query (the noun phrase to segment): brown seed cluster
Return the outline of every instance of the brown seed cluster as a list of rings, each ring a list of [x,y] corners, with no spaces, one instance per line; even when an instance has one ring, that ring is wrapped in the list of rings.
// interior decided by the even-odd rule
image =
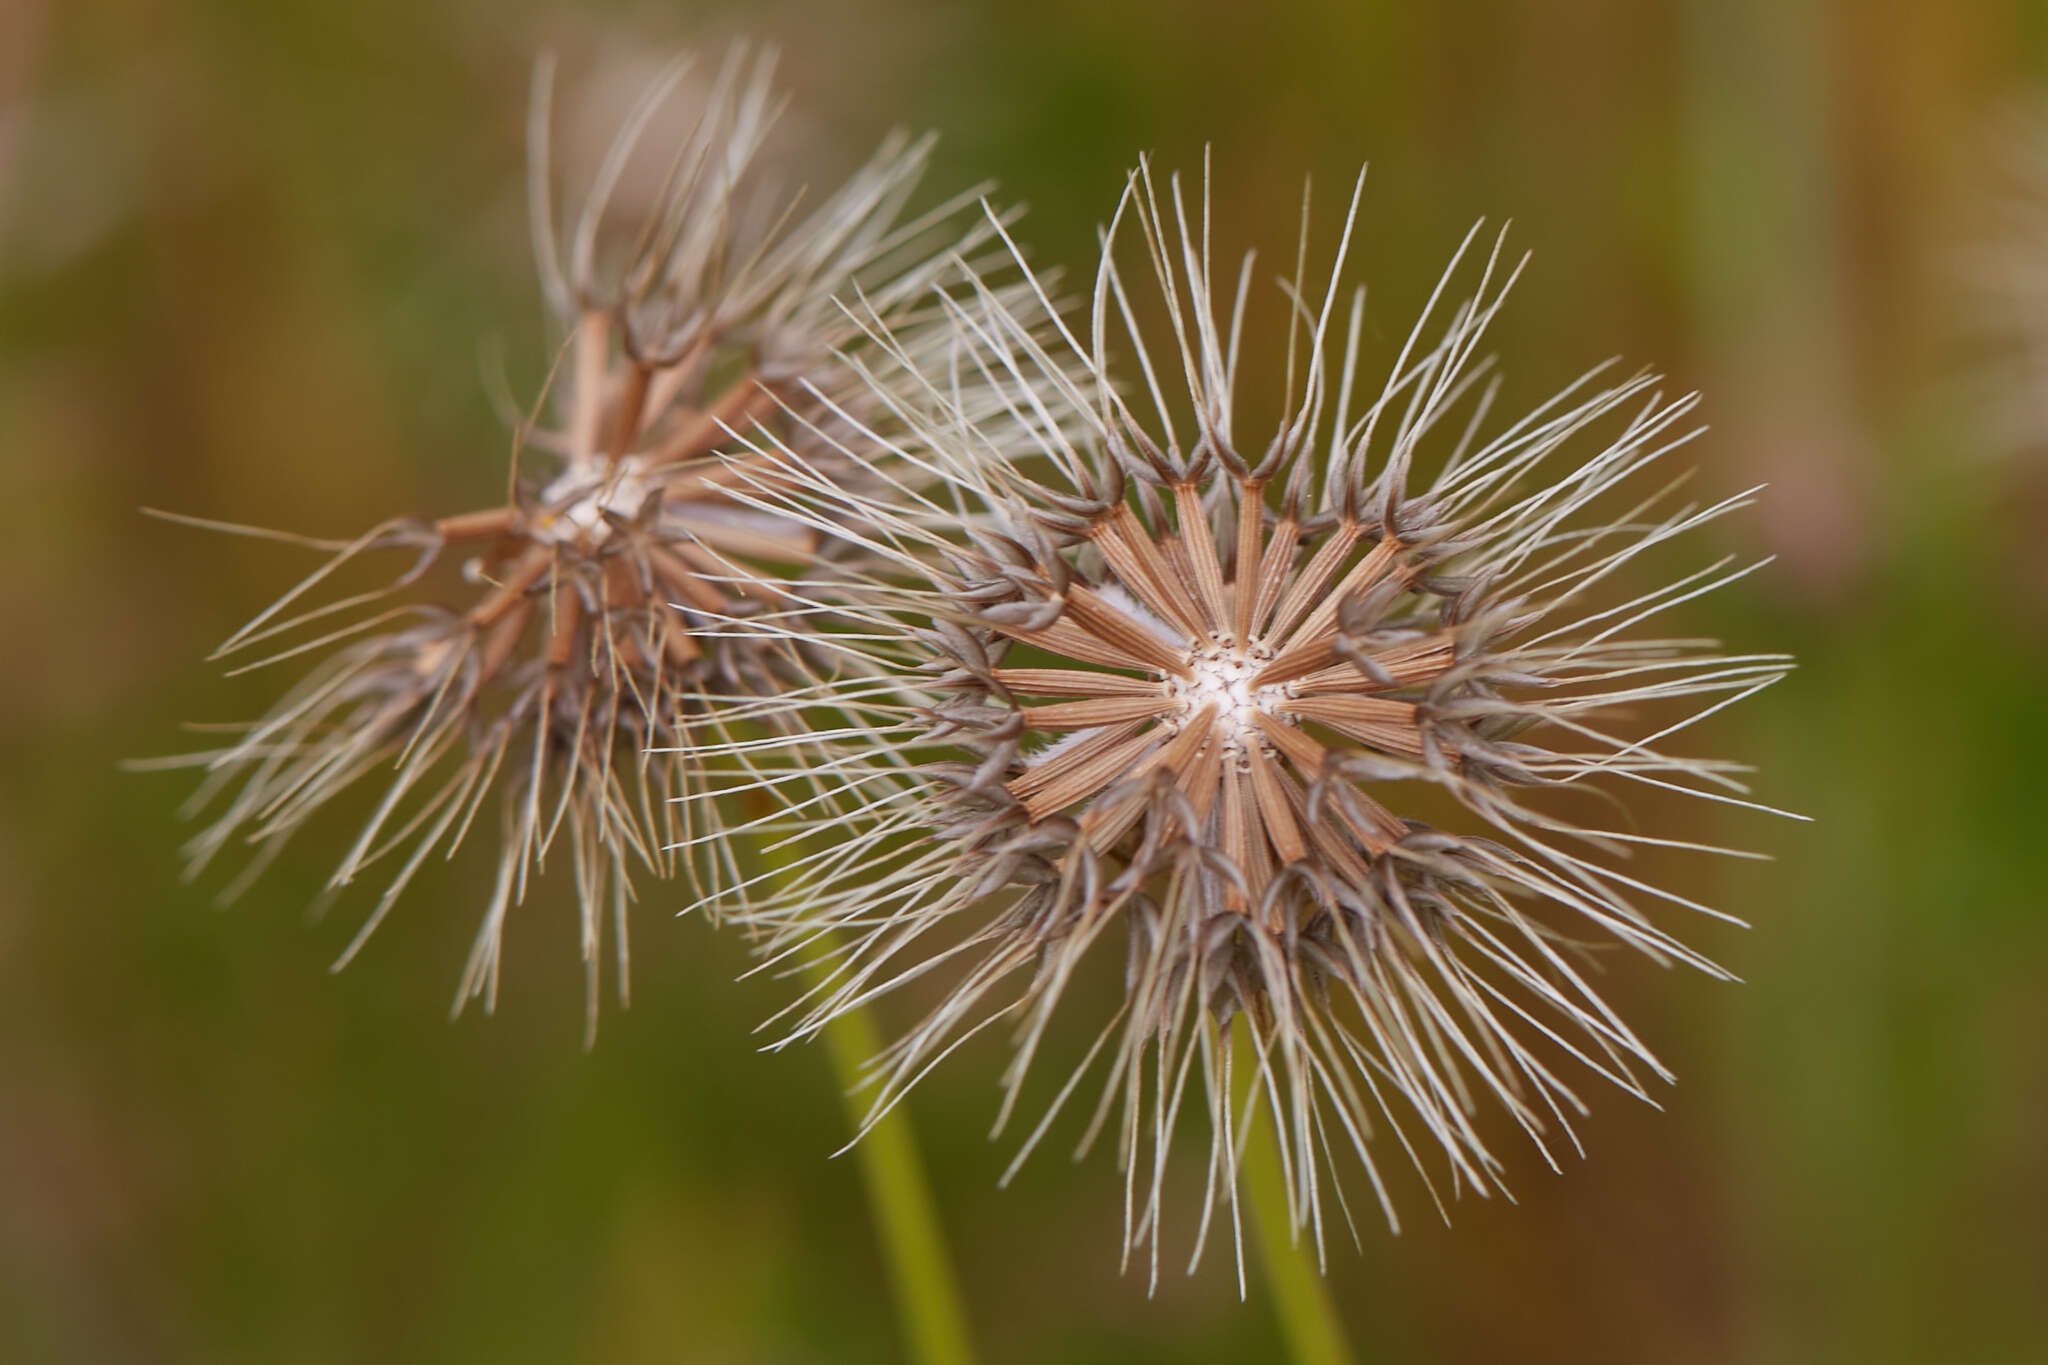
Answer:
[[[1179,525],[1159,539],[1121,502],[1090,519],[1083,537],[1107,569],[1102,587],[1070,581],[1059,616],[1046,626],[997,625],[1007,638],[1090,668],[990,667],[983,680],[1017,701],[1024,731],[1076,736],[1033,755],[1004,785],[1034,823],[1081,805],[1077,832],[1097,852],[1107,852],[1146,811],[1140,800],[1091,804],[1113,785],[1142,784],[1155,772],[1169,778],[1192,833],[1215,831],[1219,849],[1244,876],[1228,895],[1232,910],[1250,912],[1282,870],[1315,854],[1363,881],[1365,859],[1383,852],[1407,832],[1403,823],[1363,789],[1310,816],[1309,793],[1322,785],[1330,758],[1357,748],[1414,761],[1424,755],[1415,694],[1451,666],[1454,643],[1448,630],[1403,629],[1362,639],[1360,604],[1385,599],[1415,577],[1418,550],[1351,520],[1298,562],[1302,522],[1292,514],[1269,521],[1258,479],[1227,481],[1236,508],[1228,561],[1219,551],[1198,484],[1183,478],[1165,490]]]

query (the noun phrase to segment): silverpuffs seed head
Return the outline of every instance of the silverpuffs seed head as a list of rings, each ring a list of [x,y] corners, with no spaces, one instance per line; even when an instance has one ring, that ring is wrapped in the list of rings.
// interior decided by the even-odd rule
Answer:
[[[497,875],[456,999],[495,1001],[505,925],[559,841],[567,841],[593,1029],[606,936],[626,998],[627,915],[635,870],[716,887],[738,876],[713,808],[677,800],[693,788],[692,754],[674,741],[673,721],[806,686],[808,582],[862,573],[859,538],[818,517],[795,517],[733,496],[765,477],[734,433],[771,430],[814,477],[892,486],[906,476],[873,452],[846,462],[865,425],[887,417],[869,391],[951,335],[938,291],[996,238],[968,195],[910,215],[932,142],[892,135],[838,190],[812,197],[781,187],[761,153],[779,108],[771,55],[737,45],[695,93],[696,121],[670,146],[647,145],[654,117],[694,73],[678,61],[644,94],[603,159],[574,221],[559,224],[550,158],[552,64],[537,69],[529,134],[535,254],[562,342],[541,404],[516,421],[512,475],[503,503],[447,516],[398,516],[344,542],[281,537],[325,552],[327,561],[227,641],[215,656],[255,660],[242,668],[315,661],[271,711],[217,748],[160,762],[206,774],[190,809],[215,812],[186,850],[194,876],[227,847],[253,844],[254,858],[230,896],[346,791],[370,788],[376,805],[330,879],[330,892],[381,871],[385,889],[340,960],[352,958],[430,857],[451,854],[479,824],[497,844]],[[612,206],[623,176],[651,167],[658,186],[645,213],[623,222]],[[322,597],[373,557],[397,555],[401,572],[369,590]],[[856,300],[891,329],[897,350],[875,354],[846,305]],[[963,388],[962,403],[990,422],[1000,411]],[[737,626],[766,619],[797,623],[772,634]],[[998,289],[1028,314],[1035,302],[1014,285]]]
[[[1497,382],[1477,349],[1515,273],[1473,230],[1391,369],[1374,389],[1359,362],[1364,300],[1345,283],[1350,217],[1323,288],[1288,282],[1284,340],[1248,328],[1251,262],[1221,287],[1213,277],[1206,181],[1195,204],[1140,165],[1110,222],[1087,321],[1046,344],[992,287],[953,301],[954,351],[885,403],[903,430],[887,450],[930,482],[880,497],[818,477],[786,441],[756,436],[756,504],[821,527],[851,518],[888,571],[845,608],[834,683],[780,753],[749,752],[750,783],[783,787],[793,809],[772,822],[802,854],[783,881],[737,906],[779,955],[834,945],[831,976],[794,1006],[793,1038],[912,981],[936,1003],[874,1063],[877,1115],[973,1033],[1001,1024],[1014,1040],[1000,1120],[1009,1120],[1058,1010],[1096,956],[1122,954],[1123,989],[1081,1033],[1092,1041],[1021,1142],[1020,1161],[1091,1075],[1100,1088],[1082,1145],[1107,1132],[1131,1184],[1125,1244],[1159,1250],[1168,1152],[1181,1121],[1209,1129],[1208,1195],[1193,1218],[1196,1257],[1220,1208],[1234,1209],[1240,1146],[1255,1108],[1278,1123],[1293,1217],[1320,1239],[1351,1150],[1392,1223],[1386,1154],[1415,1166],[1435,1199],[1502,1187],[1484,1108],[1503,1109],[1549,1159],[1581,1106],[1569,1072],[1589,1071],[1635,1093],[1663,1067],[1589,984],[1588,953],[1602,942],[1713,971],[1654,912],[1715,913],[1625,871],[1632,849],[1705,847],[1636,830],[1629,798],[1675,792],[1745,806],[1735,766],[1676,750],[1690,724],[1778,679],[1789,664],[1664,632],[1666,613],[1750,570],[1719,561],[1639,593],[1637,567],[1654,551],[1748,501],[1685,502],[1670,471],[1694,402],[1597,369],[1525,416],[1496,417]],[[1234,411],[1240,361],[1265,345],[1287,377],[1277,424],[1250,430]],[[956,398],[961,375],[994,388],[1030,448],[996,439]]]

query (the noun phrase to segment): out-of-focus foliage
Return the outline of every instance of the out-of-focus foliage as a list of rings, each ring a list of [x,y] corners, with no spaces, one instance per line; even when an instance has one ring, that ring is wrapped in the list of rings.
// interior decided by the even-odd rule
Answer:
[[[564,106],[564,140],[601,138],[660,57],[744,30],[779,42],[822,168],[843,171],[893,122],[943,129],[934,194],[991,175],[1033,206],[1025,231],[1041,259],[1081,267],[1135,152],[1192,167],[1213,143],[1219,240],[1290,252],[1304,173],[1327,199],[1372,162],[1359,250],[1373,288],[1369,345],[1391,348],[1473,218],[1511,215],[1536,260],[1494,335],[1514,394],[1530,399],[1612,352],[1707,389],[1701,492],[1771,481],[1768,515],[1721,529],[1723,548],[1781,559],[1690,618],[1748,650],[1793,649],[1803,668],[1699,741],[1758,761],[1761,794],[1818,822],[1760,827],[1775,865],[1658,865],[1657,877],[1745,915],[1756,928],[1698,932],[1744,986],[1620,963],[1604,988],[1682,1079],[1659,1113],[1606,1094],[1582,1129],[1593,1159],[1551,1176],[1529,1157],[1512,1173],[1520,1204],[1465,1202],[1454,1221],[1333,1249],[1333,1282],[1362,1353],[1381,1361],[2024,1362],[2048,1355],[2048,914],[2042,913],[2048,750],[2048,466],[1987,450],[1951,338],[1983,129],[2010,94],[2048,78],[2048,21],[2019,0],[1953,6],[1677,3],[1248,6],[1217,1],[950,6],[894,0],[671,7],[13,0],[0,33],[0,951],[0,1356],[10,1360],[894,1360],[896,1329],[853,1167],[826,1159],[845,1123],[817,1050],[760,1058],[751,1029],[787,992],[740,973],[743,947],[648,900],[636,925],[635,1002],[584,1055],[573,913],[545,896],[516,917],[498,1017],[444,1021],[487,868],[465,860],[430,874],[347,974],[324,974],[364,905],[303,921],[336,850],[309,838],[230,911],[176,880],[178,782],[116,774],[117,759],[179,748],[178,722],[259,712],[278,678],[221,679],[199,656],[303,567],[292,550],[143,521],[141,504],[324,534],[491,498],[508,449],[482,374],[530,395],[549,362],[526,244],[518,146],[531,55],[552,44],[592,98]],[[1277,1349],[1264,1301],[1241,1305],[1223,1259],[1147,1298],[1115,1265],[1119,1181],[1107,1162],[1036,1162],[998,1193],[1004,1151],[982,1141],[1001,1040],[924,1086],[913,1105],[988,1360],[1249,1360]]]

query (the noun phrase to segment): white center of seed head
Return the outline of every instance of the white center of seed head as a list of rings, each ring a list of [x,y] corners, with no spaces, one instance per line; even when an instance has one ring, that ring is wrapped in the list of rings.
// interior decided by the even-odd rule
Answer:
[[[1243,755],[1251,745],[1270,746],[1256,726],[1259,714],[1271,715],[1283,689],[1273,686],[1254,687],[1252,677],[1270,661],[1260,651],[1250,655],[1235,648],[1213,647],[1194,651],[1189,658],[1190,676],[1168,681],[1173,693],[1182,703],[1181,719],[1191,718],[1210,706],[1217,708],[1213,726],[1221,734],[1226,752]]]
[[[629,455],[615,464],[610,461],[576,461],[542,491],[541,502],[547,513],[537,524],[538,539],[564,541],[587,538],[601,542],[611,532],[603,514],[608,511],[622,518],[632,518],[655,484],[643,474],[641,461]]]

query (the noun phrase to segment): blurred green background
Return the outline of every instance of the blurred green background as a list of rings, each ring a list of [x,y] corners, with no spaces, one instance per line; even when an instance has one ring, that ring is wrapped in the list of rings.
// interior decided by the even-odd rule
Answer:
[[[507,447],[479,376],[497,345],[523,385],[545,364],[519,181],[526,77],[538,48],[563,54],[565,123],[594,83],[614,102],[668,52],[746,32],[780,42],[801,128],[842,168],[893,123],[944,130],[935,189],[997,177],[1043,259],[1081,267],[1136,151],[1190,167],[1213,142],[1222,238],[1289,252],[1304,173],[1330,213],[1359,161],[1372,162],[1361,240],[1376,344],[1395,343],[1470,221],[1507,214],[1536,261],[1494,336],[1517,397],[1528,401],[1611,353],[1707,390],[1702,491],[1772,482],[1764,511],[1718,528],[1715,549],[1780,558],[1689,618],[1744,648],[1797,650],[1801,672],[1708,728],[1701,743],[1760,762],[1762,797],[1815,815],[1815,825],[1692,816],[1701,834],[1768,848],[1775,864],[1656,870],[1755,924],[1690,932],[1746,981],[1731,987],[1627,961],[1608,989],[1681,1080],[1659,1112],[1588,1085],[1587,1160],[1552,1176],[1500,1131],[1520,1205],[1466,1201],[1445,1229],[1408,1188],[1409,1228],[1334,1249],[1332,1282],[1363,1359],[1393,1362],[2030,1362],[2048,1359],[2048,648],[2048,466],[2041,447],[1995,440],[1968,345],[1970,249],[1995,218],[1998,111],[2048,76],[2048,13],[2031,3],[1572,0],[1532,5],[1106,0],[951,6],[892,0],[739,6],[170,0],[9,0],[0,6],[0,1231],[0,1359],[11,1361],[888,1361],[901,1349],[854,1164],[826,1159],[846,1127],[821,1048],[764,1058],[750,1029],[784,994],[650,884],[636,926],[635,1001],[584,1054],[573,922],[555,887],[517,915],[498,1017],[444,1018],[482,892],[468,862],[422,882],[348,973],[325,972],[364,907],[351,901],[310,929],[302,912],[341,848],[307,838],[231,911],[177,880],[179,778],[120,776],[116,760],[180,748],[179,721],[254,715],[282,679],[219,680],[203,653],[302,569],[293,551],[143,521],[140,504],[327,535],[489,500]],[[992,1041],[928,1081],[912,1106],[988,1361],[1265,1361],[1279,1349],[1267,1301],[1239,1302],[1227,1254],[1147,1295],[1117,1268],[1120,1183],[1105,1152],[1074,1168],[1049,1150],[997,1192]]]

